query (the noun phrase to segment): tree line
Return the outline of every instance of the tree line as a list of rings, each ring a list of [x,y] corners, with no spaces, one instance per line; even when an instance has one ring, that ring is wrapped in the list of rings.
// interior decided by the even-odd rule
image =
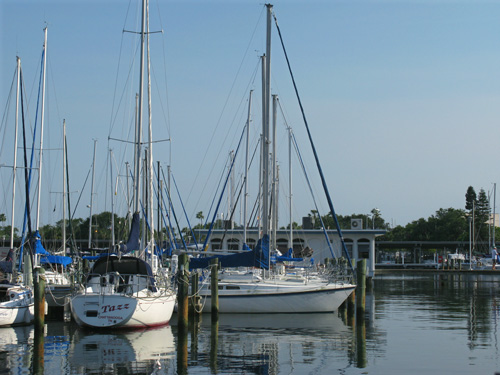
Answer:
[[[491,210],[490,200],[484,189],[480,189],[477,195],[473,187],[469,186],[465,195],[464,209],[450,208],[441,208],[428,218],[421,218],[413,221],[404,226],[399,225],[393,228],[382,216],[381,211],[375,208],[368,214],[336,215],[341,229],[351,229],[351,219],[360,219],[363,223],[363,228],[370,229],[382,229],[387,230],[386,234],[376,239],[380,241],[469,241],[472,233],[476,242],[488,241],[500,233],[496,227],[494,233],[490,224]],[[106,211],[92,216],[92,238],[101,241],[111,240],[111,222],[112,214]],[[89,241],[89,218],[84,219],[78,218],[66,222],[66,228],[67,238]],[[335,229],[336,225],[331,213],[320,217],[315,209],[307,214],[311,228],[319,229],[323,227],[330,229]],[[114,223],[115,239],[124,241],[127,239],[130,219],[123,217],[119,217],[114,213]],[[54,225],[45,225],[39,229],[42,239],[62,240],[62,219]],[[5,214],[0,214],[0,236],[10,239],[10,225],[4,226]],[[200,210],[195,217],[200,221],[192,229],[208,228],[209,224],[203,224],[204,215]],[[184,227],[180,231],[186,236],[192,235],[191,228]],[[220,220],[214,224],[214,228],[224,228],[224,223]],[[294,229],[301,229],[302,225],[295,222],[292,225]],[[167,237],[167,230],[163,228],[163,238]],[[19,237],[19,231],[15,228],[15,237]],[[174,228],[174,232],[178,237],[178,232]]]

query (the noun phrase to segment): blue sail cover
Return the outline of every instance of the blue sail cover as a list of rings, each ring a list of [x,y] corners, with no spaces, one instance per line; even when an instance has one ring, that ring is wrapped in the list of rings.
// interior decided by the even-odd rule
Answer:
[[[34,235],[35,237],[35,254],[49,255],[51,254],[47,251],[46,251],[41,242],[41,237],[38,230],[37,230]]]
[[[211,259],[218,258],[221,265],[221,267],[254,267],[266,269],[269,269],[269,236],[265,235],[262,239],[259,240],[256,246],[253,250],[241,252],[236,254],[215,256],[202,258],[190,258],[190,269],[205,268],[209,267]]]
[[[276,258],[276,262],[286,262],[284,261],[293,262],[302,262],[303,260],[303,258],[296,258],[284,256],[279,256],[277,257]]]
[[[139,250],[140,225],[140,219],[139,212],[134,212],[131,227],[128,240],[126,244],[121,244],[119,249],[123,254],[129,253],[135,250]]]

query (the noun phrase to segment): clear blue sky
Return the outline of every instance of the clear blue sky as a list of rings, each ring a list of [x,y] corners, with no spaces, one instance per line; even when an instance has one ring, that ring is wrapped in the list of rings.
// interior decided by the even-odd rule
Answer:
[[[494,183],[499,181],[498,144],[500,137],[500,1],[284,1],[273,4],[337,214],[369,213],[375,207],[393,226],[431,216],[440,208],[463,208],[467,186],[492,191]],[[48,0],[3,0],[0,4],[1,111],[5,109],[18,55],[21,59],[33,123],[44,26],[48,25],[48,58],[46,138],[47,158],[44,162],[42,224],[60,220],[60,178],[62,120],[66,118],[73,206],[83,190],[76,217],[87,217],[91,186],[83,184],[92,164],[93,140],[97,138],[96,199],[94,212],[111,210],[110,201],[108,147],[112,147],[116,165],[124,171],[125,161],[132,162],[130,146],[107,138],[131,139],[136,83],[126,79],[137,80],[137,65],[130,67],[138,36],[121,30],[139,30],[136,15],[138,1]],[[151,36],[154,139],[172,138],[172,142],[155,143],[154,154],[165,169],[170,163],[190,220],[196,222],[196,211],[208,212],[229,151],[235,148],[245,122],[249,89],[255,89],[252,116],[253,143],[260,126],[260,81],[259,58],[265,50],[264,2],[256,1],[151,1],[150,31],[164,30]],[[322,214],[327,212],[300,114],[273,24],[272,85],[299,142]],[[298,222],[314,207],[298,169],[294,169],[294,220]],[[13,113],[6,126],[4,113],[1,132],[0,164],[12,164]],[[288,165],[285,135],[279,135],[280,189],[287,194]],[[10,222],[10,171],[2,167],[0,212],[6,212]],[[125,209],[123,203],[117,203],[116,212],[123,217]],[[280,116],[278,127],[282,133],[284,122]],[[286,213],[281,213],[280,222],[286,224]],[[124,189],[119,187],[118,196],[123,196]]]

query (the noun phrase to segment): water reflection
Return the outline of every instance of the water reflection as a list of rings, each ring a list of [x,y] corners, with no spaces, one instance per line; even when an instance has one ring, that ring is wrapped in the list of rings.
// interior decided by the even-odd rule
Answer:
[[[17,327],[2,327],[0,330],[0,368],[4,371],[10,368],[10,374],[23,374],[27,373],[26,369],[29,369],[31,364],[31,354],[34,337],[34,330],[33,326],[21,326]]]
[[[126,332],[96,332],[81,330],[75,324],[48,322],[40,354],[37,350],[32,326],[0,329],[0,374],[30,374],[41,368],[45,373],[130,374],[319,374],[452,373],[495,373],[500,367],[500,360],[498,339],[500,314],[500,296],[497,292],[500,283],[495,280],[450,275],[379,277],[374,280],[373,289],[367,290],[364,316],[350,316],[347,309],[341,314],[220,315],[218,325],[211,324],[210,315],[204,315],[193,323],[182,333],[177,326],[175,315],[170,326],[150,330]]]
[[[123,332],[89,332],[82,330],[77,330],[73,335],[69,352],[69,360],[74,371],[81,373],[100,373],[116,371],[123,371],[127,373],[139,373],[150,372],[164,368],[168,368],[172,359],[175,355],[175,348],[174,337],[170,325],[159,328],[139,331]]]
[[[444,369],[442,362],[448,363],[447,372],[454,373],[472,372],[477,373],[496,373],[499,369],[500,359],[497,341],[499,331],[498,322],[498,301],[497,292],[500,280],[498,275],[492,274],[483,275],[451,273],[443,273],[427,276],[384,276],[377,279],[374,295],[376,302],[376,316],[375,323],[380,331],[385,331],[391,338],[386,344],[385,360],[395,360],[399,356],[405,357],[407,367]],[[411,340],[411,344],[419,356],[409,356],[401,351],[410,347],[409,343],[403,343],[401,337]]]
[[[314,368],[316,373],[321,373],[328,370],[333,357],[347,358],[352,338],[351,330],[336,314],[276,314],[272,315],[230,314],[221,314],[218,325],[211,325],[210,315],[205,315],[198,324],[198,328],[202,334],[190,336],[195,338],[197,344],[191,347],[197,348],[196,352],[191,351],[189,355],[190,359],[188,365],[190,372],[199,370],[208,363],[212,373],[237,373],[260,374],[297,373],[312,373],[310,369]]]

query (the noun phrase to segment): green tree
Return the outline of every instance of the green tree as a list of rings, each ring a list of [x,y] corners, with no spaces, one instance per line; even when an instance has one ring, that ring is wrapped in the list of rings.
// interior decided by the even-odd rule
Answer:
[[[469,211],[470,213],[474,209],[475,205],[477,202],[477,198],[476,193],[473,187],[471,186],[469,186],[465,195],[466,202],[465,203],[465,209]]]
[[[62,228],[48,224],[45,225],[39,228],[39,232],[43,240],[45,240],[52,239],[50,240],[58,239],[62,238],[62,234],[61,229]]]
[[[204,216],[202,211],[200,211],[196,214],[196,218],[200,220],[199,228],[203,228],[203,222]]]
[[[372,229],[374,229],[378,228],[377,224],[378,226],[381,217],[380,216],[380,210],[376,208],[375,208],[371,210],[372,218],[371,216],[372,225]]]
[[[377,238],[382,241],[466,241],[468,238],[468,228],[467,213],[463,210],[451,208],[445,209],[441,208],[433,215],[427,219],[421,218],[410,223],[403,227],[399,225],[382,237]]]
[[[488,222],[490,218],[490,206],[489,199],[484,189],[481,189],[479,193],[475,210],[475,214],[474,218],[475,222],[476,238],[483,241],[488,239],[489,233]]]
[[[489,231],[487,223],[490,217],[490,206],[489,199],[484,189],[480,189],[479,194],[477,194],[472,186],[469,186],[466,193],[465,198],[466,198],[465,207],[468,212],[469,217],[473,218],[475,239],[479,241],[484,241],[488,239]]]
[[[429,220],[434,232],[432,236],[433,240],[465,241],[469,238],[467,216],[465,211],[452,208],[444,209],[440,208],[435,215],[431,216]]]
[[[6,215],[2,213],[0,213],[0,224],[1,222],[0,230],[0,234],[3,238],[3,236],[9,236],[10,238],[10,226],[6,227],[2,225],[5,225],[3,224],[6,220]],[[8,231],[7,229],[8,227]]]
[[[7,226],[0,227],[0,236],[5,236],[5,237],[10,239],[11,231],[11,225],[7,225]],[[14,227],[14,238],[16,238],[19,236],[19,232],[18,228]]]

